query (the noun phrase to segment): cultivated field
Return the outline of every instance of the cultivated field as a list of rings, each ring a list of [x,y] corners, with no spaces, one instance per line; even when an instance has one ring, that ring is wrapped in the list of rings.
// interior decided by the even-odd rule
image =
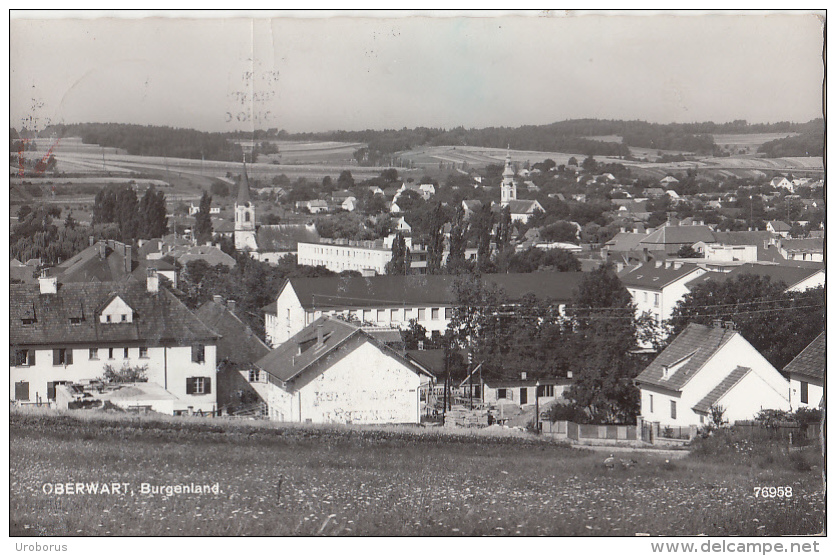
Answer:
[[[453,434],[411,427],[317,427],[154,417],[134,417],[13,410],[10,417],[10,535],[557,535],[756,535],[809,534],[822,531],[824,506],[819,467],[801,471],[764,460],[757,465],[735,465],[733,461],[689,458],[666,461],[665,456],[646,452],[616,454],[638,462],[634,467],[607,469],[602,463],[607,453],[578,450],[509,431]],[[46,494],[56,483],[127,483],[130,494]],[[140,494],[141,485],[218,484],[218,494]],[[753,486],[792,486],[792,498],[754,498]],[[816,453],[801,456],[818,462]]]

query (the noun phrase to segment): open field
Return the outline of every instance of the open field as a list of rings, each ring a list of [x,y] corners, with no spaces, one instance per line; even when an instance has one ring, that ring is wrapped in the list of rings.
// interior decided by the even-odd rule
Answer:
[[[770,141],[799,135],[798,133],[792,132],[781,132],[779,133],[764,133],[742,134],[714,134],[713,138],[716,144],[724,148],[735,150],[748,147],[753,154],[763,144]]]
[[[807,534],[822,531],[824,506],[819,467],[804,472],[765,463],[761,466],[731,465],[729,461],[689,458],[667,462],[665,456],[649,453],[617,454],[638,461],[634,467],[609,470],[601,463],[607,454],[570,448],[512,431],[449,434],[443,431],[413,427],[382,427],[287,425],[176,418],[12,410],[10,417],[10,535],[513,535],[696,535],[754,535]],[[46,494],[56,483],[127,483],[127,494]],[[141,485],[218,484],[219,493],[141,494]],[[792,486],[792,498],[754,498],[755,486]]]

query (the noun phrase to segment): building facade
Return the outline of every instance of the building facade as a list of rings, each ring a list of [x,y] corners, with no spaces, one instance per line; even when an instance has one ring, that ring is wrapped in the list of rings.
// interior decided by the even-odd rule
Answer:
[[[12,285],[10,319],[10,399],[20,404],[47,404],[55,401],[55,388],[58,384],[87,382],[101,378],[107,366],[116,371],[126,368],[144,368],[148,382],[156,383],[178,399],[173,408],[179,411],[215,412],[216,356],[217,334],[208,328],[168,291],[159,287],[155,273],[146,284],[137,282],[112,282],[57,284],[54,278],[42,278],[38,285]]]

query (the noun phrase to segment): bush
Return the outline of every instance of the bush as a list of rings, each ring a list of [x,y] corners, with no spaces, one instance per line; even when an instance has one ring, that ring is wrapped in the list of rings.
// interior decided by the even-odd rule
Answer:
[[[121,369],[117,370],[111,365],[105,365],[103,376],[99,379],[108,384],[115,384],[139,382],[147,382],[147,365],[131,367],[128,363],[124,363]]]

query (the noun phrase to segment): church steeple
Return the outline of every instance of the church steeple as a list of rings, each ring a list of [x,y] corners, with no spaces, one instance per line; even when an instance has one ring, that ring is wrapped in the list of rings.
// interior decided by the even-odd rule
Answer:
[[[514,176],[515,174],[510,155],[510,144],[506,156],[505,167],[503,171],[503,177],[501,185],[501,205],[503,208],[508,205],[510,200],[516,200],[516,184],[514,180]]]
[[[257,251],[256,230],[255,224],[256,220],[255,207],[251,201],[249,184],[246,166],[246,162],[244,157],[243,164],[243,172],[235,204],[235,217],[234,240],[236,249],[246,251]]]
[[[243,167],[243,173],[241,182],[239,186],[238,194],[236,204],[244,206],[250,204],[250,191],[247,172],[246,165],[245,155],[244,154]]]

